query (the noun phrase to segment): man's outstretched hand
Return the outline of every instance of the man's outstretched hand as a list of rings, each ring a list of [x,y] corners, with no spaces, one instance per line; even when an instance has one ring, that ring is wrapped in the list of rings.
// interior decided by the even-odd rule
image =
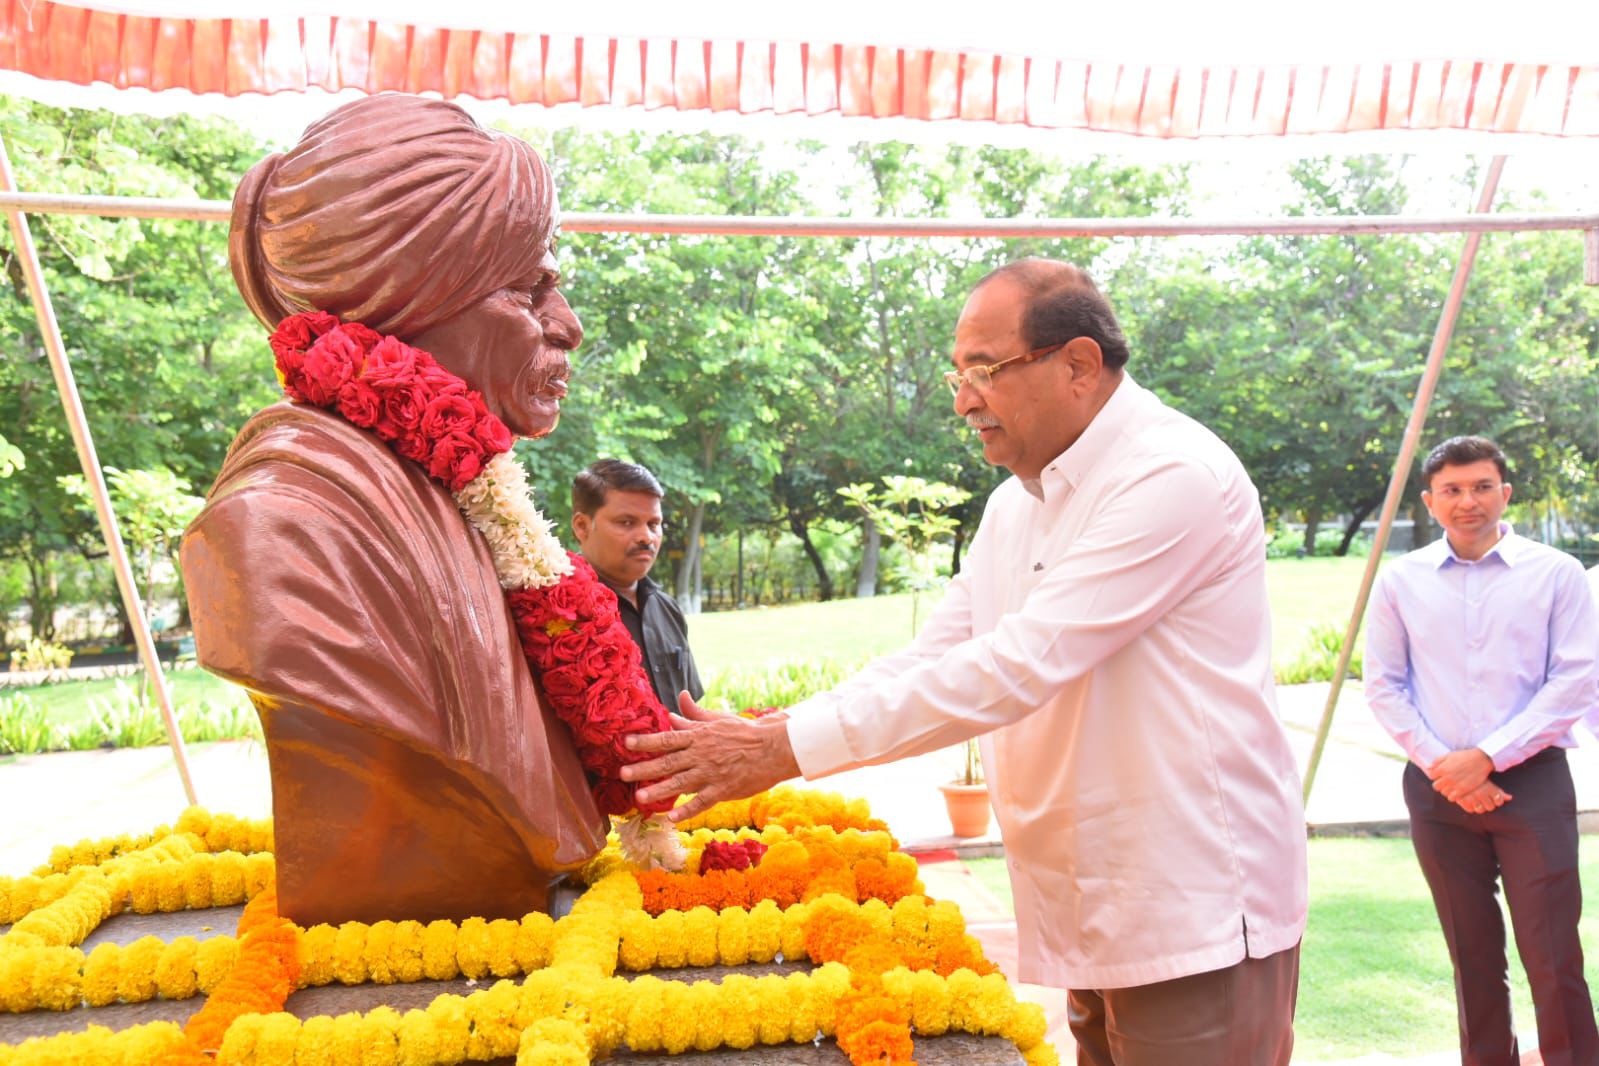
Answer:
[[[653,783],[637,794],[642,803],[679,794],[694,794],[692,798],[668,814],[673,823],[697,815],[720,801],[749,797],[801,773],[787,736],[786,714],[770,714],[756,720],[704,710],[685,691],[679,695],[679,714],[672,715],[673,732],[629,735],[626,746],[633,751],[651,754],[655,757],[621,768],[625,781],[649,781]]]

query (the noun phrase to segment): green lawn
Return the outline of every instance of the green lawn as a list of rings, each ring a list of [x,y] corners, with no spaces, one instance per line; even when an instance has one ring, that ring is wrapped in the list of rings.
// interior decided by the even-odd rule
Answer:
[[[689,620],[690,640],[701,674],[707,677],[724,670],[746,670],[799,659],[833,659],[858,662],[902,647],[911,640],[911,600],[908,594],[702,614]],[[923,595],[920,610],[923,621],[939,595]]]
[[[1408,840],[1314,839],[1309,842],[1310,915],[1302,952],[1295,1061],[1321,1061],[1353,1058],[1378,1051],[1398,1057],[1445,1052],[1457,1046],[1451,967],[1431,901]],[[1515,1016],[1519,1029],[1529,1036],[1536,1030],[1525,978],[1513,949],[1510,954]],[[1002,858],[969,861],[972,872],[1001,900],[1010,903],[1010,887]],[[1599,981],[1599,920],[1590,906],[1580,926],[1591,986]],[[1599,889],[1599,849],[1583,839],[1582,880],[1591,892]]]
[[[1366,561],[1362,558],[1270,559],[1267,564],[1268,593],[1271,606],[1274,661],[1281,662],[1291,658],[1310,628],[1323,623],[1335,624],[1340,632],[1347,624]]]
[[[703,674],[731,668],[746,669],[767,663],[818,657],[860,660],[903,646],[911,638],[909,595],[707,614],[691,619],[689,635]],[[1345,626],[1366,560],[1354,558],[1275,559],[1267,563],[1274,655],[1281,660],[1293,654],[1309,628],[1321,622]],[[921,613],[924,620],[937,595],[923,598]]]

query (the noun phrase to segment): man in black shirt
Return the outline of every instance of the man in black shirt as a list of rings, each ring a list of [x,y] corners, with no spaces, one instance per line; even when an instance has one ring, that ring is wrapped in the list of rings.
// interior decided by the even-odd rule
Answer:
[[[669,710],[677,712],[679,692],[687,690],[696,701],[703,696],[703,688],[688,644],[684,614],[673,598],[647,576],[658,553],[662,535],[662,500],[665,492],[655,477],[643,466],[612,459],[596,461],[574,479],[572,490],[572,528],[583,554],[599,576],[618,596],[621,617],[642,653],[645,670],[658,697]]]

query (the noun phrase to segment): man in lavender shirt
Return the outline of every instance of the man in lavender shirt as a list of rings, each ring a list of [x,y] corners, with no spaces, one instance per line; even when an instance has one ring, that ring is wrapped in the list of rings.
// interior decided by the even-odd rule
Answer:
[[[1463,1065],[1517,1066],[1521,1058],[1511,1016],[1504,927],[1496,895],[1501,879],[1534,1003],[1542,1061],[1548,1066],[1593,1066],[1599,1062],[1599,1043],[1577,929],[1581,908],[1574,789],[1564,750],[1575,745],[1572,729],[1599,697],[1599,618],[1581,565],[1565,553],[1517,536],[1500,518],[1512,494],[1505,457],[1496,445],[1481,437],[1455,437],[1437,446],[1423,463],[1424,502],[1447,536],[1392,563],[1379,576],[1369,612],[1364,688],[1373,713],[1409,756],[1403,782],[1415,851],[1434,898],[1454,968]]]

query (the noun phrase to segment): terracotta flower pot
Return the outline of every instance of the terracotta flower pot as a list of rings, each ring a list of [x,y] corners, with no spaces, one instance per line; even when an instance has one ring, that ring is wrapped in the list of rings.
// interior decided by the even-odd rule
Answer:
[[[990,820],[990,808],[986,785],[952,782],[940,786],[945,800],[953,835],[962,838],[978,837],[987,834]]]

